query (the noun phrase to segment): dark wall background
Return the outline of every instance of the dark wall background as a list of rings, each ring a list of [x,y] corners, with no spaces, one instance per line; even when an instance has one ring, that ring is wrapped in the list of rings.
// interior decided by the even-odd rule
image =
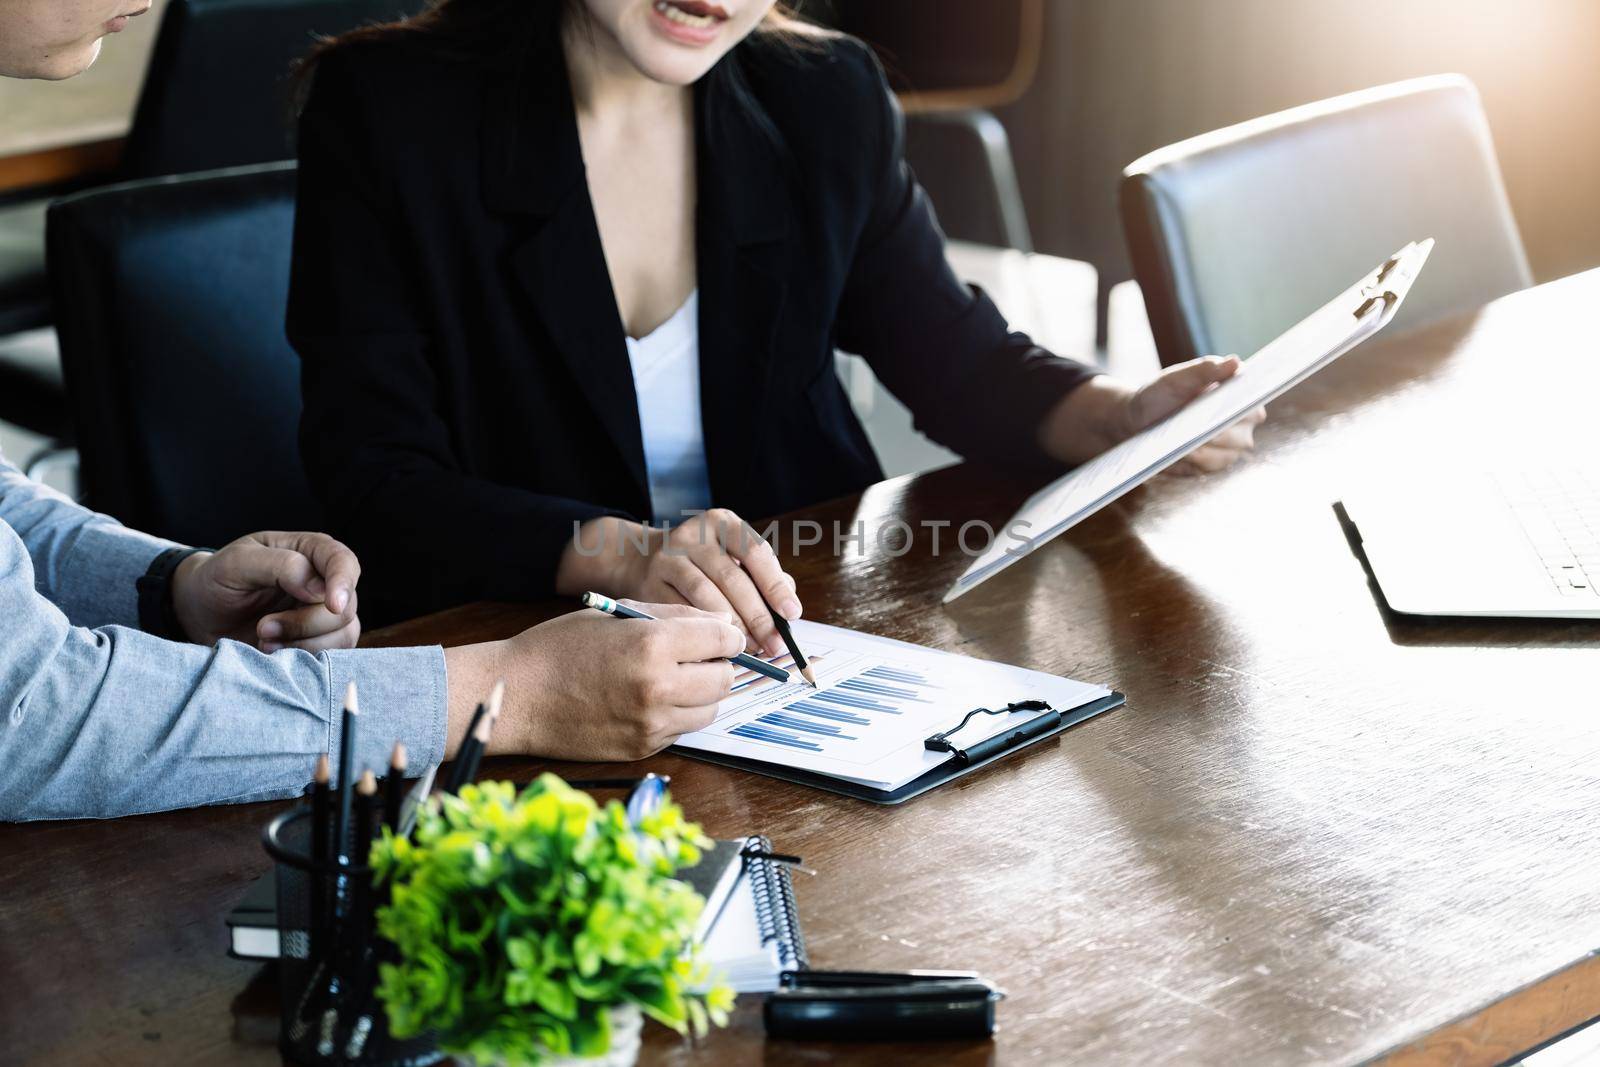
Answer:
[[[1513,205],[1537,277],[1542,281],[1600,264],[1600,2],[1585,0],[1393,0],[1383,3],[1294,0],[1046,0],[1044,39],[1038,80],[1020,101],[999,113],[1011,136],[1037,249],[1093,262],[1106,286],[1130,276],[1115,209],[1115,187],[1122,167],[1152,148],[1254,116],[1363,87],[1426,74],[1457,70],[1473,79],[1482,93]]]

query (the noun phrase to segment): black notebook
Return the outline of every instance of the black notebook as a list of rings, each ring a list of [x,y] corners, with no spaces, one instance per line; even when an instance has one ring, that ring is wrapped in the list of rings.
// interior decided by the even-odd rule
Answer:
[[[269,871],[252,884],[238,905],[230,912],[225,921],[230,931],[230,955],[242,959],[264,960],[277,959],[280,954],[279,934],[277,923],[276,881],[273,870]]]

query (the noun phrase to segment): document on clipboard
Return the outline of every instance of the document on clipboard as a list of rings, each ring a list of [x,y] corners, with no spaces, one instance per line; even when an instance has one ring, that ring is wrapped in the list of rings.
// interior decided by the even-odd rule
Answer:
[[[987,550],[970,565],[942,599],[951,602],[1189,454],[1255,408],[1263,406],[1378,332],[1393,319],[1434,245],[1432,238],[1409,244],[1333,300],[1262,348],[1246,361],[1238,373],[1172,415],[1077,468],[1030,497]]]
[[[778,683],[749,671],[736,676],[732,691],[719,705],[714,720],[703,729],[680,737],[673,749],[703,759],[879,803],[897,803],[994,762],[1123,703],[1123,697],[1102,686],[799,619],[792,626],[817,674],[817,688],[801,682]],[[786,667],[792,660],[782,656],[774,662]]]

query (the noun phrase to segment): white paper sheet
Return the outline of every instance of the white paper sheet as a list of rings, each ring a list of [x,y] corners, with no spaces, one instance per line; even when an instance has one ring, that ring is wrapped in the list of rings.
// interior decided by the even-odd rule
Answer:
[[[704,942],[703,957],[737,993],[769,992],[777,988],[783,966],[777,942],[764,942],[751,880],[742,874]]]
[[[1432,239],[1404,248],[1394,257],[1399,261],[1378,288],[1394,293],[1394,302],[1380,302],[1361,319],[1351,314],[1374,289],[1380,267],[1252,356],[1237,374],[1166,419],[1077,468],[1032,496],[942,598],[947,604],[1203,445],[1248,412],[1269,402],[1377,332],[1391,320],[1431,250]]]
[[[1104,687],[802,620],[793,625],[794,634],[818,676],[819,690],[798,681],[783,686],[753,673],[741,677],[710,728],[680,737],[678,745],[803,769],[886,790],[893,790],[949,759],[949,754],[924,749],[925,738],[954,726],[972,709],[1001,707],[1010,702],[1041,698],[1063,713],[1110,693]],[[1034,716],[1026,712],[980,717],[961,733],[959,743],[966,746]]]

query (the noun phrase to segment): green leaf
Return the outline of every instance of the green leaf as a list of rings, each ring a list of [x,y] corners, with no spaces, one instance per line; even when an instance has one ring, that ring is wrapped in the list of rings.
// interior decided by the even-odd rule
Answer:
[[[534,1000],[550,1014],[561,1020],[569,1020],[577,1017],[577,999],[569,987],[555,980],[536,981],[534,992]]]
[[[574,1052],[577,1056],[596,1057],[605,1054],[611,1048],[611,1029],[609,1015],[604,1011],[598,1011],[579,1019],[569,1026]]]
[[[532,969],[536,964],[536,949],[534,943],[523,937],[514,937],[507,940],[505,944],[507,958],[514,967],[521,969]]]

